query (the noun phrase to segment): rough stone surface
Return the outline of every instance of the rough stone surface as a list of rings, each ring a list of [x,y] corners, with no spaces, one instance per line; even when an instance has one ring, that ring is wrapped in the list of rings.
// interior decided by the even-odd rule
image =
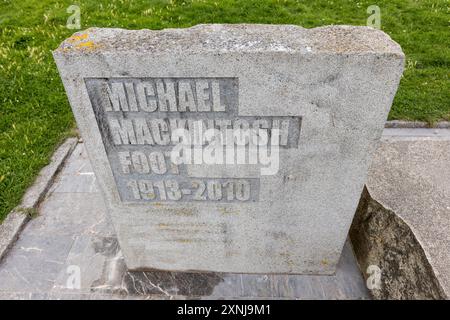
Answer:
[[[370,170],[367,185],[354,219],[350,234],[357,258],[362,270],[366,270],[369,265],[377,265],[381,270],[381,287],[371,291],[374,297],[384,299],[448,299],[450,290],[450,274],[448,266],[450,262],[450,175],[450,129],[418,130],[419,136],[413,137],[410,130],[403,130],[403,134],[385,136],[376,153]]]
[[[346,244],[335,275],[327,276],[268,274],[257,275],[218,273],[190,273],[157,271],[139,272],[130,272],[127,268],[107,211],[96,183],[95,177],[83,144],[79,144],[58,176],[40,207],[39,214],[26,225],[18,240],[0,264],[0,299],[233,299],[371,299],[359,270],[350,245]],[[74,278],[79,270],[79,286]]]
[[[293,26],[255,25],[204,25],[186,29],[152,31],[148,30],[132,31],[116,29],[88,29],[69,38],[53,53],[79,127],[87,148],[99,186],[112,219],[127,266],[133,270],[209,271],[255,273],[299,273],[332,274],[335,270],[364,184],[371,155],[380,136],[402,72],[404,56],[399,46],[381,31],[364,27],[334,26],[308,30]],[[210,179],[243,179],[251,185],[250,197],[244,201],[129,201],[121,183],[132,176],[124,176],[117,170],[117,151],[154,150],[151,146],[118,146],[113,144],[106,124],[113,117],[132,119],[140,112],[106,112],[103,86],[121,82],[132,87],[144,82],[201,81],[217,82],[221,90],[220,101],[228,108],[222,113],[205,112],[205,119],[225,117],[246,117],[253,120],[257,117],[291,119],[299,131],[299,137],[291,139],[288,146],[280,149],[280,169],[276,175],[263,176],[242,168],[189,166],[179,179],[183,184],[193,178]],[[171,114],[179,118],[193,115],[179,110]],[[146,197],[155,196],[150,192],[143,192]],[[169,115],[161,111],[158,116]],[[151,112],[146,119],[152,120]]]

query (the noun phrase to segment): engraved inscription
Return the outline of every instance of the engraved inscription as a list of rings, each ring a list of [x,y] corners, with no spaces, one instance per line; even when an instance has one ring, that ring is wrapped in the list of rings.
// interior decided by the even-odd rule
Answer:
[[[297,148],[300,134],[301,118],[293,116],[239,116],[238,78],[89,78],[85,80],[89,96],[121,199],[125,202],[198,201],[205,202],[246,202],[259,200],[260,178],[243,173],[217,176],[199,175],[190,170],[190,165],[204,165],[207,171],[209,163],[202,162],[206,157],[200,153],[200,162],[196,150],[203,147],[210,152],[213,139],[206,140],[198,133],[210,132],[225,137],[230,130],[267,131],[267,141],[272,139],[280,149]],[[258,153],[263,150],[259,142],[264,135],[257,133],[253,150],[250,135],[247,142],[233,149],[231,156],[229,151],[219,155],[219,160],[215,162],[224,172],[230,168],[230,163],[235,166],[243,164],[258,165]],[[193,163],[174,163],[171,153],[183,138],[176,134],[181,131],[187,132],[197,144],[193,149]],[[214,160],[218,159],[216,147]]]

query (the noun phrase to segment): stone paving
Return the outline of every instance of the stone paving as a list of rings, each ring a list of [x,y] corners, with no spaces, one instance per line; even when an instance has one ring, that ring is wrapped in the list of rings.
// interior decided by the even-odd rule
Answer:
[[[111,223],[108,218],[102,197],[99,192],[83,143],[79,143],[56,178],[46,197],[39,207],[39,215],[31,220],[20,234],[18,240],[0,263],[0,299],[214,299],[218,298],[318,299],[371,299],[370,295],[356,261],[350,242],[346,243],[335,276],[259,274],[188,273],[159,271],[137,272],[128,272]],[[433,268],[427,276],[434,277],[443,291],[447,291],[449,275],[445,266],[450,254],[448,249],[449,193],[448,151],[450,147],[450,129],[386,129],[370,171],[367,186],[374,201],[383,205],[385,209],[399,217],[418,247],[413,252],[398,256],[398,262],[412,258]],[[396,295],[399,290],[409,289],[410,297],[430,296],[428,292],[422,293],[406,272],[395,274],[383,274],[389,277],[390,286],[379,292],[373,291],[375,297],[383,296],[400,298],[408,296]],[[387,243],[390,238],[382,234],[383,230],[373,229],[364,236],[384,237],[384,245],[369,252],[363,250],[359,258],[364,265],[379,257],[381,266],[387,259],[378,254],[391,255],[392,250],[402,253],[401,241],[397,243]],[[383,217],[382,210],[377,217]],[[387,269],[394,261],[388,262]]]
[[[7,299],[157,299],[176,298],[180,299],[195,298],[210,299],[223,298],[316,299],[369,299],[370,296],[356,263],[351,247],[347,241],[336,274],[332,276],[237,274],[199,273],[184,273],[157,271],[128,273],[112,225],[107,216],[103,200],[99,191],[83,144],[79,143],[57,178],[39,209],[40,214],[27,224],[12,248],[0,264],[0,298]]]
[[[371,299],[367,289],[349,241],[345,245],[336,273],[332,276],[259,274],[190,273],[157,271],[139,272],[128,272],[95,180],[83,143],[79,143],[55,180],[39,209],[39,215],[31,220],[20,234],[18,240],[0,263],[0,299],[215,299],[219,298],[318,299]],[[445,297],[450,276],[446,267],[449,256],[449,183],[448,158],[450,147],[450,129],[386,129],[370,170],[367,185],[370,195],[368,199],[361,199],[381,208],[370,220],[364,219],[373,227],[356,230],[360,263],[381,265],[384,269],[383,277],[388,278],[388,285],[381,290],[371,292],[376,298]],[[399,263],[406,263],[407,269],[396,269],[396,274],[388,274],[390,268]],[[426,281],[426,288],[415,283],[413,279]],[[384,244],[371,241],[380,237],[385,238]],[[397,234],[403,234],[411,241],[402,241]],[[388,221],[397,221],[402,227],[398,227]],[[385,257],[393,257],[393,251],[398,257],[394,260]],[[417,261],[416,265],[402,261]],[[388,239],[399,239],[395,244]],[[371,213],[361,210],[364,215]],[[433,282],[438,288],[433,290]]]

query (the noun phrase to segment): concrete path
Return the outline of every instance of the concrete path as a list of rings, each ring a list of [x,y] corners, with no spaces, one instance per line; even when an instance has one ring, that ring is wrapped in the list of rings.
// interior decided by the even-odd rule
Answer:
[[[332,276],[267,275],[155,272],[127,272],[111,223],[108,219],[103,201],[96,184],[95,178],[84,148],[83,144],[78,144],[39,209],[40,214],[26,225],[18,240],[0,264],[0,298],[45,299],[103,299],[144,298],[148,299],[175,298],[258,298],[281,299],[369,299],[369,294],[358,268],[350,245],[347,243],[340,261],[337,273]]]

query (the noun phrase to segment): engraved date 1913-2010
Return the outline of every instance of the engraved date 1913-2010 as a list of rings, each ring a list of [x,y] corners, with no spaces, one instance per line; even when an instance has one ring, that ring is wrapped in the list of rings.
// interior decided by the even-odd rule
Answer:
[[[194,201],[248,201],[251,197],[251,184],[249,180],[243,179],[192,179],[189,181],[184,181],[180,182],[172,179],[152,180],[136,180],[132,179],[127,182],[127,186],[132,193],[135,200],[149,200],[178,201],[187,198]]]

